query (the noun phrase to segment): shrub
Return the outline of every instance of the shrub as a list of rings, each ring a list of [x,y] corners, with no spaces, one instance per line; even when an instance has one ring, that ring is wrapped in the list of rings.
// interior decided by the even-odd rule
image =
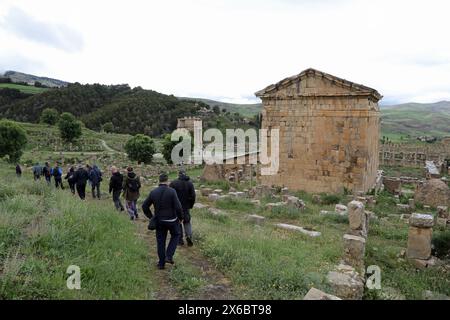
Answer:
[[[59,114],[57,110],[52,108],[45,108],[41,114],[40,122],[50,125],[54,125],[58,122],[59,116]]]
[[[135,161],[142,163],[142,162],[146,164],[151,163],[153,156],[155,152],[155,145],[153,140],[149,137],[142,134],[138,134],[132,138],[127,142],[125,146],[125,150],[127,153],[130,160]]]
[[[337,204],[341,201],[341,197],[337,195],[333,195],[323,194],[321,196],[321,200],[324,205],[332,205]]]
[[[19,160],[23,153],[23,150],[27,142],[27,136],[25,130],[14,122],[6,120],[0,120],[0,158],[2,157],[9,156],[9,162],[15,162]]]
[[[61,137],[64,141],[68,142],[72,142],[82,136],[82,123],[79,121],[70,113],[65,112],[61,116],[58,125],[60,132]]]

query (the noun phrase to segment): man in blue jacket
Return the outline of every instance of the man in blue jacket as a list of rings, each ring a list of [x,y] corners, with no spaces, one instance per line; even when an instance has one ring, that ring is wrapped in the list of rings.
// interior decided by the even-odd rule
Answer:
[[[168,186],[168,175],[164,173],[159,176],[159,186],[151,192],[144,202],[142,208],[145,215],[150,219],[154,216],[153,215],[149,207],[153,205],[157,222],[156,232],[157,248],[159,258],[158,269],[164,269],[166,263],[174,264],[173,258],[181,235],[181,226],[180,224],[183,220],[183,209],[177,195],[176,191]],[[168,231],[172,235],[166,250],[166,242]]]
[[[96,198],[96,194],[97,194],[97,198],[100,199],[100,183],[102,180],[102,173],[98,167],[97,165],[94,165],[92,169],[89,172],[89,179],[91,184],[92,190],[92,195],[94,199]]]

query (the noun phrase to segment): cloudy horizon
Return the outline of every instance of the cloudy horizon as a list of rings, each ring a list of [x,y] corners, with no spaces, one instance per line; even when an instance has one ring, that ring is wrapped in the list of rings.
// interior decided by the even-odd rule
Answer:
[[[377,89],[384,97],[382,104],[414,102],[431,103],[450,99],[450,44],[446,39],[450,24],[447,14],[450,10],[450,2],[441,0],[419,1],[311,0],[180,0],[158,1],[63,1],[1,0],[0,5],[0,72],[11,70],[64,80],[69,82],[115,84],[124,83],[178,96],[204,98],[237,103],[251,103],[258,102],[253,93],[267,86],[310,67]]]

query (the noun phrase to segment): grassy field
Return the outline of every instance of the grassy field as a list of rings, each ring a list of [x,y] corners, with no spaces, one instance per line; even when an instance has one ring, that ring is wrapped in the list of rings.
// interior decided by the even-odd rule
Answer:
[[[42,182],[33,182],[29,174],[19,179],[12,174],[13,168],[2,163],[0,167],[3,180],[0,186],[0,299],[147,299],[152,297],[154,289],[148,259],[148,249],[143,240],[135,236],[135,228],[124,215],[119,215],[108,206],[91,201],[82,202],[74,197],[67,191],[57,191]],[[81,290],[68,290],[66,286],[66,270],[71,264],[81,267]]]
[[[22,85],[18,84],[10,83],[0,83],[0,89],[4,88],[8,88],[20,90],[22,92],[30,94],[36,94],[44,92],[50,89],[46,88],[42,88],[31,86]]]

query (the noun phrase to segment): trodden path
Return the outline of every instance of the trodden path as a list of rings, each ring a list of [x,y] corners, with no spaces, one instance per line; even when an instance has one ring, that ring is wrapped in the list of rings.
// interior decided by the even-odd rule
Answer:
[[[231,282],[209,262],[196,246],[191,247],[183,246],[178,246],[174,259],[177,264],[177,256],[183,256],[183,263],[188,263],[198,271],[205,283],[206,284],[194,293],[193,292],[184,297],[170,280],[170,275],[171,269],[175,266],[167,265],[165,270],[158,270],[156,266],[158,259],[157,257],[155,232],[147,230],[148,220],[140,215],[140,218],[135,222],[137,226],[137,235],[143,238],[148,245],[150,269],[153,270],[153,275],[156,282],[157,291],[154,298],[158,300],[174,300],[181,299],[204,300],[228,300],[234,298]]]

